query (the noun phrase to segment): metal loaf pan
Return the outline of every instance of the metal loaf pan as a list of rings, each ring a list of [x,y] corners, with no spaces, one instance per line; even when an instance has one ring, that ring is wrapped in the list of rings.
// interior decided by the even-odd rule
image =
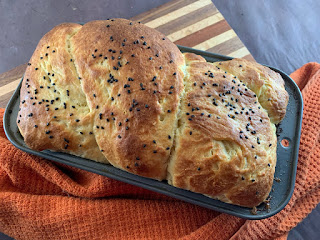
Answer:
[[[17,88],[10,100],[7,106],[4,117],[4,129],[9,140],[18,148],[26,152],[51,160],[92,172],[121,181],[160,193],[203,207],[243,218],[252,219],[261,219],[269,217],[275,214],[285,207],[292,195],[294,188],[297,164],[303,106],[302,96],[296,84],[288,75],[277,69],[270,67],[275,71],[281,74],[285,82],[285,86],[290,96],[286,115],[284,119],[277,128],[278,141],[277,152],[277,162],[275,174],[275,179],[280,179],[281,181],[274,181],[273,188],[271,193],[270,210],[266,212],[264,203],[257,207],[257,215],[252,215],[251,209],[221,202],[199,194],[171,186],[164,181],[161,182],[132,174],[113,167],[113,166],[100,163],[63,153],[54,152],[47,150],[39,152],[28,148],[19,132],[16,122],[19,107],[21,83]],[[208,62],[223,61],[233,59],[230,57],[225,56],[181,46],[178,46],[182,52],[191,52],[203,56]],[[284,138],[290,143],[288,147],[282,146],[281,142]]]

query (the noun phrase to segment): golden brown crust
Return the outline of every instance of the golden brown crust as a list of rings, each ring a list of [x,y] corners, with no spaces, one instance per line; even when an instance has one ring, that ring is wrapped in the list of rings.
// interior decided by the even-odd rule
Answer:
[[[231,74],[236,76],[248,86],[251,90],[255,92],[258,97],[259,101],[263,108],[267,110],[269,117],[272,122],[276,124],[280,122],[284,118],[286,111],[286,107],[288,103],[289,96],[284,87],[284,82],[280,74],[273,71],[269,68],[263,66],[257,63],[242,59],[235,59],[231,61],[217,62],[213,64],[224,70]]]
[[[39,43],[29,63],[23,79],[20,97],[20,109],[17,121],[21,133],[27,145],[36,150],[50,149],[56,151],[62,151],[83,157],[107,163],[106,159],[100,152],[95,140],[94,135],[89,133],[92,131],[93,117],[87,105],[85,96],[82,91],[76,71],[71,61],[72,57],[69,52],[68,45],[68,39],[78,31],[81,27],[79,24],[68,23],[57,26],[44,36]]]
[[[276,148],[277,142],[274,123],[278,123],[284,116],[288,99],[281,76],[263,66],[240,59],[218,63],[208,63],[203,57],[190,53],[181,54],[177,47],[162,34],[141,24],[123,19],[114,19],[105,21],[94,21],[81,26],[77,24],[63,24],[56,27],[43,37],[31,59],[23,81],[18,125],[27,145],[36,150],[50,149],[56,151],[63,151],[101,162],[109,162],[116,167],[135,174],[160,180],[167,179],[170,184],[231,203],[249,207],[256,206],[266,199],[271,189],[276,162]]]
[[[184,60],[178,48],[162,34],[141,24],[123,19],[116,19],[104,21],[96,21],[85,24],[81,30],[71,40],[76,66],[81,77],[84,90],[87,96],[87,100],[95,117],[94,131],[98,144],[106,157],[112,165],[136,174],[161,180],[165,179],[168,158],[173,141],[173,132],[176,120],[176,114],[183,85],[183,73],[180,68],[184,65]]]
[[[186,70],[190,75],[186,80],[186,92],[182,102],[178,128],[175,139],[175,150],[172,155],[168,170],[170,175],[169,181],[172,185],[207,195],[231,203],[249,207],[256,206],[264,200],[270,191],[276,162],[276,139],[274,126],[270,121],[266,112],[259,103],[255,93],[237,78],[220,70],[210,63],[206,63],[205,60],[193,62],[188,60],[189,64]]]

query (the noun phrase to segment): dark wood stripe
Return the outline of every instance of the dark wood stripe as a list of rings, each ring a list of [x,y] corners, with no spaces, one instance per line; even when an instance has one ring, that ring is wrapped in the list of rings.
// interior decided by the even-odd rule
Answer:
[[[161,17],[169,13],[179,9],[197,1],[199,0],[175,0],[164,4],[158,7],[154,8],[149,11],[143,13],[132,18],[131,19],[135,21],[141,21],[142,23],[146,23]]]
[[[10,70],[4,73],[0,74],[0,87],[4,86],[5,85],[16,80],[21,77],[24,73],[26,69],[27,65],[28,64],[23,64]]]
[[[244,56],[243,58],[250,61],[254,61],[255,63],[255,60],[251,54]]]
[[[6,94],[0,97],[0,108],[5,108],[11,97],[12,96],[15,89],[13,91]]]
[[[240,39],[237,36],[220,44],[214,47],[207,50],[207,51],[215,53],[218,53],[223,55],[227,55],[243,47],[245,47],[244,46]]]
[[[185,37],[177,41],[175,41],[175,44],[191,47],[201,43],[230,29],[230,27],[226,21],[227,20],[222,20],[217,23],[207,27],[203,29]]]
[[[213,5],[206,6],[199,9],[172,21],[166,24],[160,26],[156,28],[159,31],[166,35],[169,35],[182,29],[190,25],[198,22],[217,13],[218,13],[218,11],[216,7],[212,4]]]

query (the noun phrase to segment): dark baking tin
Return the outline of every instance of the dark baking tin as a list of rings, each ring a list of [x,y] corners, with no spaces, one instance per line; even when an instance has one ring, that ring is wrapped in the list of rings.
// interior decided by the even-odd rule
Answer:
[[[248,219],[261,219],[269,217],[275,214],[285,207],[292,195],[295,182],[302,117],[303,105],[302,96],[296,84],[288,75],[277,69],[270,67],[275,71],[281,74],[285,82],[285,86],[290,96],[286,115],[284,119],[277,128],[278,141],[277,152],[277,163],[276,167],[275,178],[279,178],[282,181],[274,181],[273,188],[271,194],[272,198],[270,202],[271,210],[266,212],[264,203],[257,207],[257,214],[253,215],[250,208],[241,207],[215,200],[205,196],[171,186],[164,181],[161,182],[132,174],[113,167],[113,166],[100,163],[63,153],[54,152],[47,150],[39,152],[28,148],[19,132],[16,122],[19,107],[21,82],[16,90],[10,100],[7,106],[4,117],[4,128],[7,136],[14,146],[26,152],[51,160],[96,173],[108,177],[160,193],[194,204],[210,209]],[[225,56],[203,51],[196,50],[191,48],[179,46],[181,52],[191,52],[203,56],[206,60],[210,62],[229,60],[233,58]],[[282,139],[287,139],[290,143],[289,147],[284,147],[280,144]]]

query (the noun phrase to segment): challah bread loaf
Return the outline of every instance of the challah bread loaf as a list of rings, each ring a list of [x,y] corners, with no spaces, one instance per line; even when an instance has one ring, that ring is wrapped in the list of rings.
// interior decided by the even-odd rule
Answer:
[[[250,207],[259,205],[268,195],[271,189],[276,162],[276,142],[275,125],[284,117],[288,100],[288,95],[284,88],[284,83],[280,75],[258,64],[239,59],[218,63],[208,63],[200,56],[189,53],[182,54],[177,47],[162,34],[139,23],[121,19],[89,22],[83,26],[76,24],[63,24],[56,27],[43,37],[31,59],[22,82],[20,110],[16,121],[28,147],[37,150],[50,149],[56,151],[61,151],[104,163],[109,163],[116,167],[135,174],[159,180],[167,180],[171,185],[207,195],[225,202]]]

